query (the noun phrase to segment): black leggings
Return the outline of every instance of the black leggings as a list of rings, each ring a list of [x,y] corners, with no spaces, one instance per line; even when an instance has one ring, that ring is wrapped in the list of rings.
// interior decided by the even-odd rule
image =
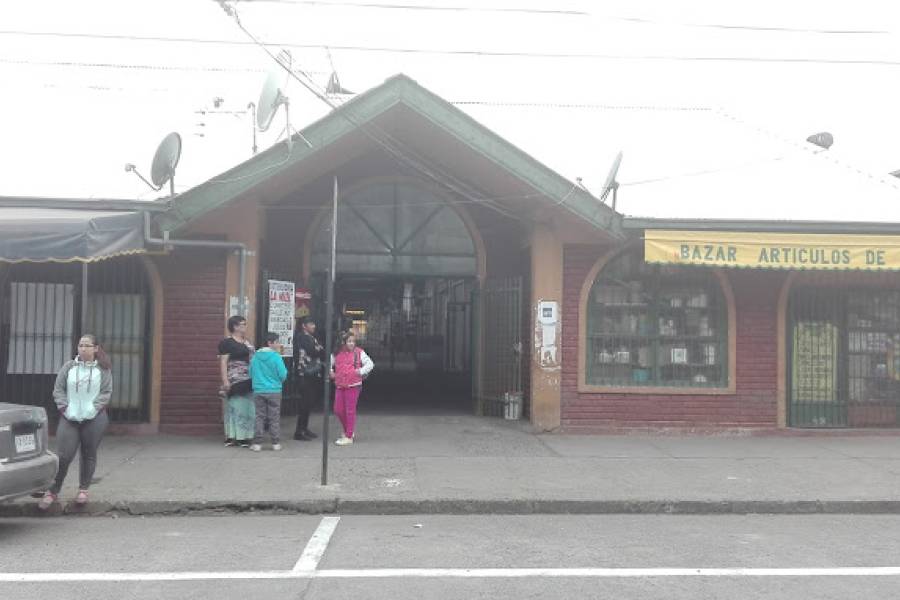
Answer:
[[[298,416],[297,425],[295,431],[295,437],[308,429],[310,411],[321,394],[322,378],[311,376],[304,376],[300,378],[300,398],[298,404]]]
[[[105,411],[101,411],[94,419],[78,422],[61,418],[56,432],[57,448],[57,453],[59,457],[59,467],[55,481],[49,490],[53,493],[58,494],[66,477],[70,465],[79,449],[81,450],[81,463],[79,477],[79,489],[88,489],[92,480],[97,461],[97,452],[102,438],[108,424],[108,417]]]

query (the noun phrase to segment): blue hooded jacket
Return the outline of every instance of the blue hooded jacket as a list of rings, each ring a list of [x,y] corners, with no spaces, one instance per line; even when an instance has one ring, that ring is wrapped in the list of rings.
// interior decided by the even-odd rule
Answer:
[[[252,382],[252,388],[255,393],[281,393],[283,384],[287,376],[287,371],[281,354],[267,347],[256,352],[250,362],[250,375]]]

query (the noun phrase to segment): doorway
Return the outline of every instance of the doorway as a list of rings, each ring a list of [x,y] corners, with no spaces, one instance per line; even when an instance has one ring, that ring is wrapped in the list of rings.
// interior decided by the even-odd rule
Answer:
[[[471,413],[473,409],[472,395],[473,357],[473,297],[476,286],[475,278],[384,277],[344,276],[337,279],[335,287],[336,326],[343,330],[352,329],[357,333],[358,343],[371,357],[377,367],[365,386],[366,407],[382,412],[402,412],[406,414],[441,413]]]
[[[898,408],[900,404],[900,292],[889,289],[850,289],[839,287],[807,287],[795,290],[791,295],[789,307],[788,353],[789,363],[789,425],[795,427],[833,428],[846,427],[897,427],[900,423]]]

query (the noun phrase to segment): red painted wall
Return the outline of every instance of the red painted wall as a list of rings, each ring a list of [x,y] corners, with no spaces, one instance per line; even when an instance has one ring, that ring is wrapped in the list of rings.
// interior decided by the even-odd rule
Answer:
[[[160,432],[187,434],[222,433],[222,413],[221,402],[217,395],[219,376],[217,353],[217,345],[224,336],[225,324],[224,311],[225,301],[225,256],[220,252],[193,251],[183,252],[158,260],[164,290],[163,317],[163,341],[160,426]]]
[[[591,269],[604,252],[603,248],[588,246],[566,246],[564,257],[563,356],[561,417],[563,430],[571,432],[586,431],[623,427],[691,427],[696,428],[777,427],[777,300],[786,275],[778,272],[732,270],[727,273],[735,298],[737,347],[736,380],[736,393],[728,395],[634,394],[599,394],[578,392],[578,363],[579,303],[582,286]]]

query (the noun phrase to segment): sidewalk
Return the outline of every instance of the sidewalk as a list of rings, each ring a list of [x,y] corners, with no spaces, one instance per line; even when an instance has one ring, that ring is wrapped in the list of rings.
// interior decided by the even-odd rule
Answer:
[[[284,451],[252,453],[246,449],[223,447],[219,437],[149,436],[108,436],[103,442],[89,514],[173,514],[218,511],[255,511],[373,513],[566,513],[570,512],[717,513],[773,512],[900,513],[900,436],[810,436],[534,435],[525,423],[470,416],[407,416],[362,414],[357,443],[348,447],[329,446],[329,486],[320,487],[321,443],[286,440]],[[36,500],[26,499],[0,507],[0,516],[33,515]],[[69,504],[77,485],[77,460],[71,468],[62,496],[66,512],[82,512]],[[321,432],[321,418],[313,418],[313,429]],[[282,429],[293,432],[293,420],[287,420]]]

